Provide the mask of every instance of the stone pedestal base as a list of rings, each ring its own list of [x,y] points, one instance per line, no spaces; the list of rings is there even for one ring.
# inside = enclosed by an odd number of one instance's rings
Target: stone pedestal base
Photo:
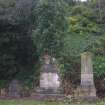
[[[81,101],[84,101],[93,102],[97,100],[96,94],[96,90],[95,87],[91,86],[86,86],[88,87],[84,86],[85,87],[81,86],[79,87],[78,87],[75,93],[75,98]]]
[[[62,94],[45,94],[35,93],[31,95],[31,98],[35,99],[39,101],[62,101],[64,99],[64,95]]]
[[[57,101],[63,100],[64,96],[63,91],[60,89],[54,90],[56,89],[46,89],[38,88],[40,89],[36,89],[36,91],[32,92],[31,97],[37,100],[43,100],[52,101],[59,100]]]

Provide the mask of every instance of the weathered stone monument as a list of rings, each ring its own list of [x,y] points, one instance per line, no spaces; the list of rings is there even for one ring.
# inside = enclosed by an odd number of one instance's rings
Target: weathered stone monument
[[[62,92],[61,84],[59,74],[59,70],[56,63],[55,64],[56,60],[47,54],[45,54],[41,60],[42,64],[40,71],[40,75],[39,86],[36,90],[36,93],[31,95],[33,98],[33,96],[37,98],[38,98],[38,97],[46,100],[54,98],[56,99],[61,96]]]
[[[12,80],[10,84],[9,85],[9,90],[8,88],[9,93],[8,91],[8,96],[12,98],[17,98],[21,97],[22,91],[22,87],[19,81],[17,80]]]
[[[83,98],[86,99],[84,98],[92,99],[96,98],[96,91],[94,83],[93,69],[92,60],[92,54],[89,52],[83,52],[85,53],[81,54],[81,81],[80,90],[81,90],[79,95],[81,95],[79,96]]]
[[[55,64],[54,63],[54,58],[50,58],[52,57],[46,54],[45,56],[44,54],[43,61],[43,62],[40,75],[40,90],[41,88],[42,92],[49,93],[59,93],[60,91],[60,84],[61,86],[60,81],[57,65]]]

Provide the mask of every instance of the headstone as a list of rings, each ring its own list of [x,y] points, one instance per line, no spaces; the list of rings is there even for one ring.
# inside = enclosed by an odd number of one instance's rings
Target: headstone
[[[90,52],[86,52],[82,54],[81,57],[81,87],[80,85],[81,91],[80,96],[84,98],[95,98],[96,96],[96,91],[94,83],[93,69],[92,60],[92,54]]]
[[[22,87],[19,81],[17,80],[12,80],[10,84],[9,85],[9,92],[8,93],[9,97],[16,98],[17,98],[21,97]]]

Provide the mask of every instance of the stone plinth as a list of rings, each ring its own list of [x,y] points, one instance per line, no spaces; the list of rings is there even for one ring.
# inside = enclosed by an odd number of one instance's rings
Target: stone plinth
[[[93,71],[92,58],[92,54],[90,52],[86,52],[82,54],[81,57],[81,80],[80,91],[79,96],[85,98],[90,98],[88,97],[92,98],[95,98],[96,96],[96,91],[94,83]]]

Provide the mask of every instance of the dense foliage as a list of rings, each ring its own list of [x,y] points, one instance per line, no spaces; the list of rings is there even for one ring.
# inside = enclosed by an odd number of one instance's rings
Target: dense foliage
[[[15,78],[22,79],[29,83],[33,81],[33,75],[35,76],[34,78],[36,81],[39,73],[38,69],[39,65],[39,59],[45,51],[48,51],[50,55],[54,56],[58,59],[61,69],[62,78],[66,80],[70,80],[70,82],[77,84],[79,83],[80,65],[80,54],[85,51],[90,51],[94,53],[94,67],[95,77],[99,79],[103,80],[105,76],[105,28],[105,0],[100,0],[90,0],[87,2],[77,2],[74,0],[1,0],[0,3],[0,60],[0,78],[5,80]]]
[[[66,24],[65,17],[65,10],[63,6],[65,6],[64,2],[60,0],[56,1],[52,0],[48,1],[49,0],[44,0],[42,1],[44,2],[40,1],[39,2],[33,10],[32,14],[35,28],[33,30],[33,35],[32,33],[34,43],[36,46],[37,50],[39,54],[39,55],[45,51],[43,50],[49,50],[47,51],[51,54],[56,54],[56,55],[58,54],[62,44],[62,38],[64,37],[65,25]]]
[[[32,68],[32,56],[33,46],[32,41],[30,36],[31,32],[31,28],[30,23],[28,19],[29,16],[30,18],[30,12],[29,14],[28,10],[31,10],[30,4],[26,2],[25,3],[21,1],[22,0],[18,1],[12,0],[1,0],[0,3],[0,38],[0,79],[4,79],[7,80],[13,78],[18,74],[16,73],[22,73],[22,75],[27,72]],[[27,3],[27,7],[25,8],[23,8],[24,4],[25,6]],[[25,14],[27,17],[27,18],[24,16]],[[22,2],[20,4],[20,1]],[[22,76],[21,78],[23,78]]]

